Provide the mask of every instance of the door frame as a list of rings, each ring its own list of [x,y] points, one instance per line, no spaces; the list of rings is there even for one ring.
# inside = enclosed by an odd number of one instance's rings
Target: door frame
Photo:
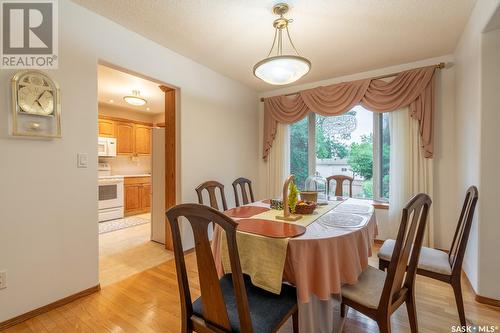
[[[125,73],[153,82],[157,83],[159,88],[165,93],[165,124],[157,124],[161,127],[164,125],[165,129],[165,166],[166,170],[165,175],[165,211],[178,203],[178,199],[181,197],[180,192],[180,146],[179,133],[180,123],[179,108],[180,88],[143,74],[128,69],[103,60],[98,60],[97,65],[101,65],[112,68]],[[165,248],[169,250],[173,251],[173,243],[170,229],[165,216]]]
[[[176,156],[177,146],[177,138],[176,95],[176,89],[164,85],[160,85],[160,89],[165,93],[165,120],[164,124],[165,130],[165,209],[167,210],[177,204],[176,194],[177,190],[176,186],[177,174]],[[173,241],[170,227],[166,224],[165,229],[165,248],[169,250],[173,251]],[[166,218],[165,223],[167,224]]]

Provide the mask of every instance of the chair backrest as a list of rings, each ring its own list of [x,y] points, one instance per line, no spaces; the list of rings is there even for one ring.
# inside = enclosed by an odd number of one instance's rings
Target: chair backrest
[[[427,221],[428,212],[432,203],[430,197],[426,194],[420,193],[411,198],[402,211],[402,218],[390,263],[387,271],[387,275],[379,306],[389,307],[403,297],[408,289],[413,287],[419,257],[426,225]]]
[[[465,253],[476,205],[478,198],[478,189],[474,186],[468,187],[458,223],[449,253],[449,262],[452,268],[452,274],[460,274],[461,272],[463,260]]]
[[[336,184],[335,192],[335,196],[343,196],[343,185],[344,181],[348,181],[349,183],[349,197],[352,197],[352,188],[353,178],[349,176],[341,175],[334,175],[326,178],[327,182],[327,195],[331,194],[330,193],[330,184],[331,180],[335,180]]]
[[[217,210],[220,210],[220,207],[218,203],[216,193],[216,189],[219,189],[220,194],[222,203],[222,211],[226,211],[228,209],[227,206],[224,189],[224,185],[216,181],[206,181],[201,184],[195,189],[197,193],[199,204],[204,204],[203,199],[203,190],[207,190],[209,197],[209,206]]]
[[[242,205],[245,205],[255,201],[252,188],[252,182],[248,179],[241,177],[237,179],[232,183],[232,184],[234,191],[236,208],[240,206],[238,191],[237,187],[239,185],[242,196]],[[248,195],[247,194],[246,187],[248,187],[248,193],[249,191],[249,196]],[[250,195],[250,201],[249,198]]]
[[[197,204],[181,204],[169,209],[166,214],[171,227],[175,259],[180,295],[182,318],[182,332],[185,333],[194,330],[198,332],[231,332],[231,328],[226,305],[220,285],[215,263],[210,244],[208,233],[208,227],[211,222],[218,225],[225,231],[232,273],[232,279],[241,332],[252,332],[252,326],[247,297],[238,252],[236,240],[236,222],[222,213],[210,207]],[[194,315],[187,274],[179,226],[179,217],[184,217],[190,224],[193,231],[200,287],[203,304],[203,318]]]

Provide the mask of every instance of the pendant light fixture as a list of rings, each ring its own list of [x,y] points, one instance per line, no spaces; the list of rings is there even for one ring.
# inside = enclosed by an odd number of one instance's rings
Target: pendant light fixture
[[[296,81],[309,72],[311,67],[311,62],[307,59],[300,56],[291,39],[287,24],[292,23],[293,19],[287,19],[283,16],[288,12],[289,8],[288,4],[284,3],[280,3],[273,7],[273,13],[280,16],[273,23],[275,30],[274,38],[272,46],[267,57],[256,64],[253,69],[254,75],[260,79],[270,84],[277,85],[282,85],[291,83]],[[289,43],[295,54],[283,55],[283,34],[286,33]]]
[[[133,90],[131,95],[123,97],[124,100],[129,104],[136,106],[142,106],[146,104],[147,102],[145,99],[140,96],[140,91],[138,90]]]

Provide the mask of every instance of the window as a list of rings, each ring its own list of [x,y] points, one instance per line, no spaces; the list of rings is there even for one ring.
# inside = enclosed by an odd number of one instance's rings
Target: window
[[[372,113],[359,105],[345,114],[332,117],[326,117],[312,113],[300,121],[290,125],[290,171],[295,177],[299,189],[304,189],[305,179],[310,175],[317,171],[324,177],[341,174],[353,177],[353,197],[387,201],[389,193],[390,135],[389,130],[389,119],[387,114]],[[348,195],[348,184],[344,183],[344,195]],[[335,186],[332,181],[330,188],[334,190]]]
[[[290,173],[295,176],[295,182],[300,190],[304,190],[305,181],[309,173],[309,155],[308,151],[309,145],[309,116],[289,126],[290,128],[290,148],[290,159]]]
[[[390,160],[390,141],[389,120],[389,116],[386,112],[378,117],[380,122],[381,122],[380,127],[381,131],[380,135],[381,143],[381,152],[380,157],[381,161],[380,166],[380,173],[378,173],[379,177],[380,191],[378,196],[381,198],[388,199],[389,197],[389,182]]]

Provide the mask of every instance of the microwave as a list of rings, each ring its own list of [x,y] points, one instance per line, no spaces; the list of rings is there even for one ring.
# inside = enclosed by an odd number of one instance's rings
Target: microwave
[[[98,139],[98,156],[107,157],[116,157],[116,138],[100,137]]]

